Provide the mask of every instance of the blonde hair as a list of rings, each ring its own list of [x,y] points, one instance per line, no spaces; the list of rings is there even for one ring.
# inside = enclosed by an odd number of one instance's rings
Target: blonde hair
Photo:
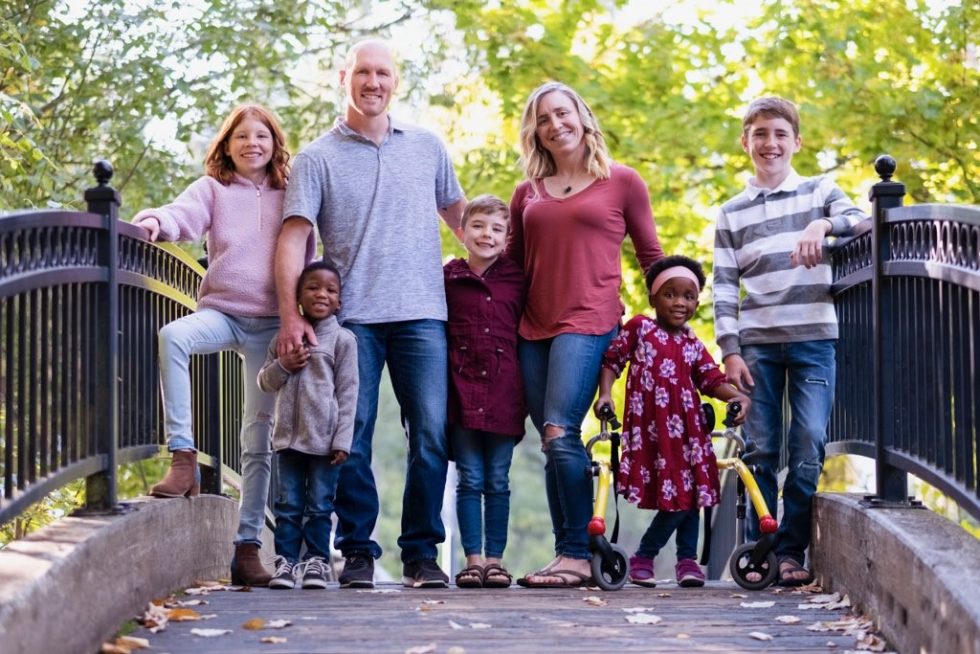
[[[510,211],[508,206],[499,198],[493,195],[488,194],[484,194],[476,197],[468,202],[463,212],[461,220],[461,227],[465,227],[468,219],[475,215],[502,215],[509,224],[510,217]]]
[[[611,162],[602,132],[594,115],[583,99],[571,88],[561,82],[547,82],[531,92],[524,109],[521,122],[520,139],[522,154],[520,163],[528,180],[535,180],[551,176],[556,173],[556,166],[552,155],[539,142],[536,136],[538,107],[542,98],[553,92],[561,92],[571,100],[577,111],[583,126],[583,140],[586,146],[585,161],[588,172],[596,178],[605,179],[610,178],[610,166]]]
[[[263,106],[255,104],[244,104],[235,108],[224,121],[209,148],[205,158],[205,166],[206,174],[227,185],[231,182],[235,169],[234,163],[226,151],[227,144],[238,125],[247,117],[255,118],[264,124],[269,130],[273,139],[273,151],[271,159],[267,165],[268,183],[272,188],[284,189],[288,180],[290,155],[285,145],[285,137],[278,122],[271,112]]]
[[[796,105],[790,101],[777,96],[768,96],[755,99],[750,104],[743,118],[743,135],[747,134],[752,123],[761,116],[768,118],[781,118],[789,122],[794,131],[794,136],[800,136],[800,118]]]

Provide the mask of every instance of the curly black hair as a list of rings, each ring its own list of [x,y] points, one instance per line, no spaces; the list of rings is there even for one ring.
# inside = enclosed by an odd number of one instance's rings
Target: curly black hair
[[[650,290],[657,275],[669,268],[677,266],[682,266],[688,268],[694,273],[698,280],[699,287],[703,289],[706,282],[706,277],[701,264],[697,261],[686,256],[680,255],[671,255],[657,261],[649,268],[645,274],[645,280],[648,291]]]
[[[322,260],[312,262],[305,267],[298,278],[296,292],[298,298],[304,282],[309,275],[315,271],[322,270],[329,271],[336,275],[338,282],[342,283],[341,275],[337,267],[330,262]]]

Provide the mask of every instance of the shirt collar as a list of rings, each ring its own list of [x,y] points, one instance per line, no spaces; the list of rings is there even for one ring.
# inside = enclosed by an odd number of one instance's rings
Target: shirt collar
[[[335,121],[334,125],[338,132],[345,136],[367,140],[366,138],[348,125],[343,116],[338,116]],[[386,140],[395,132],[401,133],[409,130],[409,125],[396,118],[388,113],[389,125]]]
[[[767,189],[756,186],[752,183],[752,178],[747,182],[745,192],[750,200],[754,200],[758,195],[763,194],[769,195],[778,192],[790,192],[796,190],[804,180],[792,167],[789,173],[780,185],[773,189]]]

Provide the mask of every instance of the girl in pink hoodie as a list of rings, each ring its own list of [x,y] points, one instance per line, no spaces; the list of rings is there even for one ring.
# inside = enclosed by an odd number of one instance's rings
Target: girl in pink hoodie
[[[245,359],[244,410],[241,438],[242,489],[239,522],[231,568],[233,584],[266,586],[271,576],[257,557],[271,475],[271,443],[275,396],[261,391],[255,382],[271,339],[275,336],[279,323],[274,277],[274,253],[282,217],[282,205],[289,168],[284,136],[275,118],[265,107],[249,104],[236,107],[224,121],[205,158],[206,173],[166,206],[140,211],[132,220],[147,230],[150,241],[195,241],[207,234],[208,268],[200,287],[196,312],[167,324],[159,333],[161,384],[168,449],[173,453],[171,468],[161,482],[153,486],[149,494],[159,497],[195,496],[200,490],[188,378],[190,355],[235,350]],[[306,261],[312,260],[314,243],[309,244]]]

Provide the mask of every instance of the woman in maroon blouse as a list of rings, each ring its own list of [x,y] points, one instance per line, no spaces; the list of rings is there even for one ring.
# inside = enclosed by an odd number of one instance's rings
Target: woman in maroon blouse
[[[563,587],[584,585],[591,577],[586,527],[592,511],[592,482],[584,473],[588,462],[581,436],[581,424],[596,392],[601,359],[617,329],[625,308],[619,296],[621,280],[621,244],[629,234],[643,270],[664,256],[656,234],[646,185],[634,170],[611,161],[595,116],[579,95],[565,84],[551,82],[538,87],[529,97],[523,113],[521,129],[522,166],[527,179],[516,188],[510,204],[512,222],[507,254],[524,268],[529,283],[526,307],[519,326],[519,354],[527,402],[532,421],[540,434],[545,455],[546,488],[555,537],[556,558],[546,566],[521,578],[520,585],[535,587]]]

